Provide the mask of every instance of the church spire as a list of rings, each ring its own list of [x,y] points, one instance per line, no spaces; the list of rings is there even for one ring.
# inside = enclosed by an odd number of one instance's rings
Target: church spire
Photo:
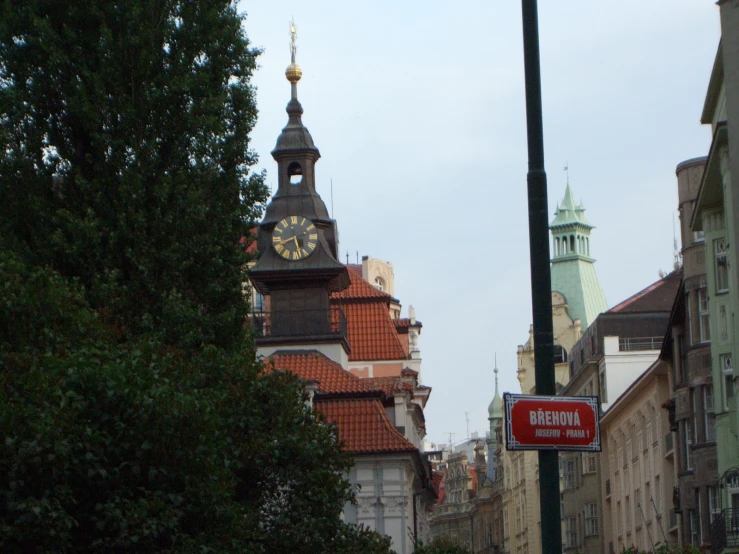
[[[310,157],[313,164],[321,155],[316,147],[310,134],[302,122],[303,109],[298,99],[297,84],[302,76],[302,70],[296,62],[297,42],[297,28],[294,21],[290,21],[290,46],[291,62],[285,70],[285,75],[291,86],[291,97],[286,108],[289,118],[288,123],[281,133],[271,154],[278,162],[287,155],[292,156],[298,152],[302,152]]]
[[[503,403],[499,392],[497,360],[497,355],[496,353],[494,367],[493,371],[495,376],[495,392],[494,397],[488,408],[490,427],[487,440],[487,466],[486,475],[491,481],[495,481],[496,477],[496,467],[495,452],[498,448],[497,433],[497,427],[502,422],[503,416]]]

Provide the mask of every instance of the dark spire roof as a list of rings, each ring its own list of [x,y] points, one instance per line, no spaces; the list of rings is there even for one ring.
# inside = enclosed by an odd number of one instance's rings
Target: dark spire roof
[[[289,118],[288,124],[283,129],[271,154],[276,159],[283,153],[294,153],[298,151],[310,151],[314,153],[315,159],[319,159],[320,155],[307,128],[303,125],[302,120],[303,109],[297,97],[297,84],[302,76],[302,69],[296,64],[295,59],[296,48],[295,43],[295,25],[291,22],[291,62],[285,72],[286,78],[291,84],[291,98],[286,108]]]

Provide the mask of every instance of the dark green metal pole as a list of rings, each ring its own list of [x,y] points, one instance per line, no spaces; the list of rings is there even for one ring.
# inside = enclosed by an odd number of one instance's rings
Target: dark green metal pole
[[[542,110],[537,0],[522,0],[523,30],[528,146],[528,196],[532,305],[534,333],[536,394],[552,396],[556,395],[553,350],[553,337],[548,219],[547,184],[544,160]],[[560,515],[558,453],[554,451],[539,451],[539,471],[542,554],[562,554],[562,543]]]

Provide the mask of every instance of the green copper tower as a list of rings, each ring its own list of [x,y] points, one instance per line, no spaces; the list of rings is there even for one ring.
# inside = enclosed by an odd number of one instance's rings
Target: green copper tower
[[[594,226],[588,222],[584,215],[585,209],[582,203],[576,204],[568,182],[564,197],[555,212],[555,217],[550,226],[553,245],[553,256],[551,260],[551,282],[552,290],[563,294],[568,305],[569,316],[580,321],[584,332],[599,314],[607,310],[607,304],[595,271],[594,260],[590,255],[590,233]]]

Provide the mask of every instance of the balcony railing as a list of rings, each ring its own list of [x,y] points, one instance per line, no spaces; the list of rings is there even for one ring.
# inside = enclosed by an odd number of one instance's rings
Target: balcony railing
[[[720,515],[710,524],[711,553],[718,554],[728,546],[734,547],[739,546],[739,508],[727,508],[722,511]]]
[[[292,338],[323,337],[330,336],[341,337],[346,336],[346,319],[342,310],[336,306],[329,309],[258,312],[252,313],[251,324],[257,338]]]
[[[658,350],[662,348],[663,337],[660,336],[656,337],[647,337],[625,338],[619,338],[619,351],[635,351],[654,350]]]

